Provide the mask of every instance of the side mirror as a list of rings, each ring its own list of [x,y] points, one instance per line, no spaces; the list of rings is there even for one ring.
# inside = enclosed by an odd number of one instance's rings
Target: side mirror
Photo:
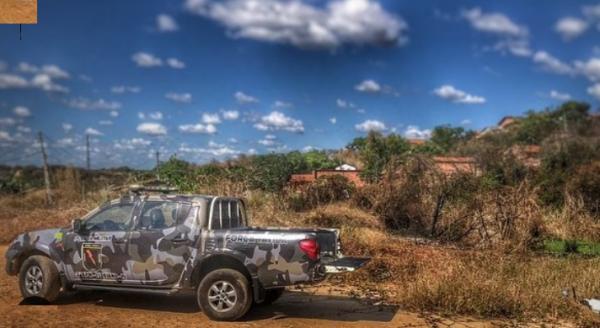
[[[72,228],[74,233],[80,233],[82,229],[82,220],[80,219],[73,219],[71,223]]]

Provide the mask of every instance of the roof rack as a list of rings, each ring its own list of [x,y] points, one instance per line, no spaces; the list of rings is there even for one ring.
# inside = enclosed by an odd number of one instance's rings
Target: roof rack
[[[179,190],[175,187],[165,186],[146,186],[135,184],[134,185],[130,185],[129,188],[130,193],[139,194],[146,192],[156,192],[166,194],[176,192]]]

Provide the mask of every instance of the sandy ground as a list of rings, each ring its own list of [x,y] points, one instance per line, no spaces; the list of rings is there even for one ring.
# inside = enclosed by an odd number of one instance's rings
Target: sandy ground
[[[444,318],[431,314],[424,315],[406,312],[390,306],[374,305],[345,296],[328,292],[331,288],[326,286],[306,288],[301,291],[288,291],[280,300],[269,306],[255,306],[242,321],[233,323],[220,323],[211,321],[198,309],[193,296],[150,296],[138,294],[86,292],[72,293],[61,296],[54,305],[35,305],[22,301],[18,290],[16,277],[7,275],[4,271],[6,246],[0,246],[2,272],[0,276],[0,327],[160,327],[317,327],[321,328],[338,327],[512,327],[516,324],[505,321],[484,321],[465,318]]]
[[[37,23],[37,0],[0,0],[0,24],[32,24]]]

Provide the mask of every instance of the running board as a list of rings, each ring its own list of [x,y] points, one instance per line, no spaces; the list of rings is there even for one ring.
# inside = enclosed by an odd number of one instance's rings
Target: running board
[[[104,291],[127,292],[140,293],[162,295],[171,295],[176,293],[180,291],[180,289],[162,289],[130,287],[105,286],[96,285],[92,285],[74,284],[72,288],[79,290],[91,290]]]

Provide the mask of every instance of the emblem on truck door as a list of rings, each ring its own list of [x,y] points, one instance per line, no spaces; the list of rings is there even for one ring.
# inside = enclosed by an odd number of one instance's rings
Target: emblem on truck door
[[[81,252],[83,261],[82,262],[83,268],[86,270],[100,270],[102,267],[102,255],[101,257],[102,249],[102,245],[94,243],[83,243]]]

